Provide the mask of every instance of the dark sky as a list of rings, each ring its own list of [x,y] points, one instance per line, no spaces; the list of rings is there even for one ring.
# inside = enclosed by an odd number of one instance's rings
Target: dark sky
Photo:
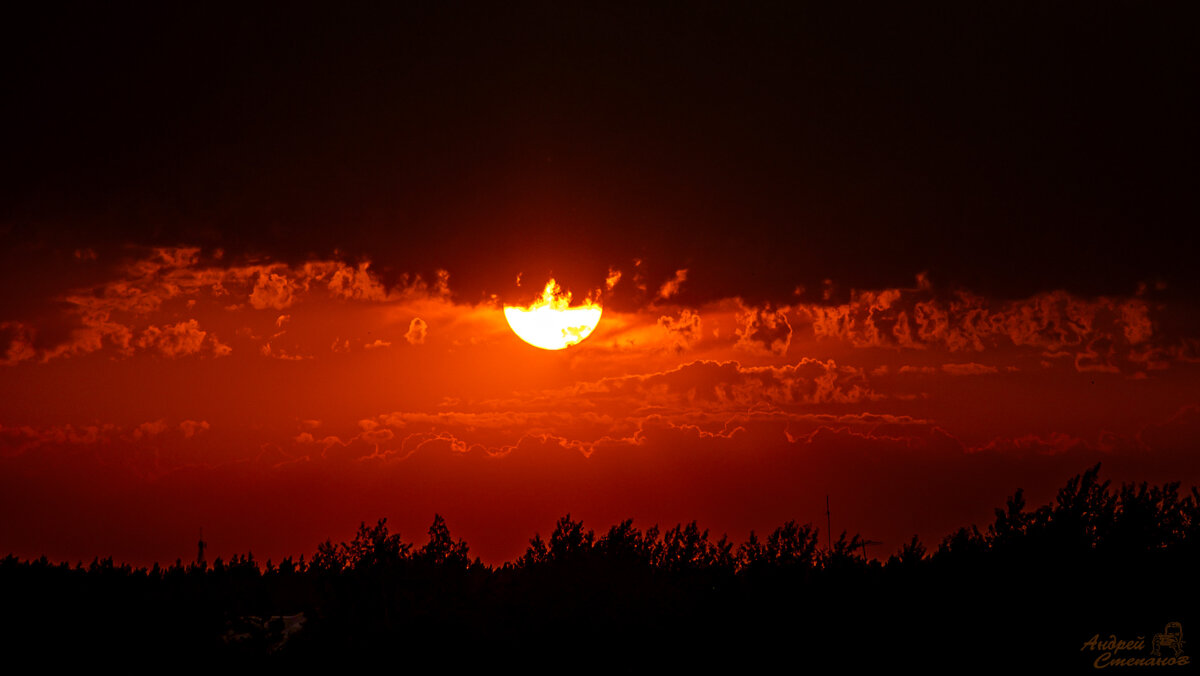
[[[1139,282],[1162,280],[1183,296],[1196,290],[1197,60],[1196,16],[1181,3],[952,3],[884,8],[846,3],[689,3],[648,9],[644,3],[547,3],[529,5],[406,3],[390,10],[336,7],[321,9],[58,3],[6,18],[2,35],[5,91],[0,229],[5,241],[3,282],[34,295],[72,284],[65,261],[77,247],[106,254],[131,245],[199,245],[239,256],[369,258],[383,272],[450,270],[456,293],[466,296],[497,290],[521,270],[594,277],[638,257],[660,275],[687,266],[692,300],[729,296],[786,300],[799,283],[814,291],[829,277],[843,290],[907,284],[923,270],[941,285],[1012,298],[1058,287],[1085,294],[1131,293]],[[5,298],[5,315],[21,314],[21,293]]]

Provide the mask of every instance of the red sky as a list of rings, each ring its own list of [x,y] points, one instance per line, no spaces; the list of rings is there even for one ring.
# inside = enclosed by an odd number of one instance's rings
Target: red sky
[[[114,265],[81,250],[74,263],[102,278],[63,295],[52,311],[63,338],[43,343],[33,324],[7,322],[0,456],[4,519],[0,539],[14,554],[75,560],[104,554],[139,563],[190,557],[201,527],[215,557],[251,550],[261,559],[312,552],[318,541],[349,538],[360,521],[384,518],[416,541],[437,512],[489,563],[520,555],[527,538],[567,512],[600,529],[629,517],[645,525],[691,521],[740,539],[792,519],[824,525],[824,497],[830,495],[835,527],[883,541],[882,556],[916,533],[931,543],[959,525],[984,522],[1015,488],[1024,486],[1032,503],[1046,502],[1067,477],[1101,461],[1110,480],[1197,481],[1200,465],[1191,447],[1200,420],[1197,342],[1160,329],[1173,308],[1157,299],[1162,291],[1146,285],[1121,296],[1082,297],[1060,290],[1004,301],[944,288],[920,274],[906,288],[854,289],[841,304],[804,289],[785,304],[753,305],[735,296],[694,304],[677,300],[694,278],[683,269],[667,278],[644,275],[637,261],[626,263],[576,295],[596,294],[607,308],[594,334],[579,345],[552,353],[521,342],[506,326],[498,297],[462,299],[449,274],[384,283],[365,261],[240,262],[194,248],[134,250]],[[516,270],[496,285],[533,298],[545,280],[516,282]]]
[[[406,539],[421,541],[436,512],[489,564],[511,559],[566,512],[599,530],[630,517],[641,527],[692,521],[737,541],[794,519],[824,528],[828,494],[834,528],[882,542],[872,555],[889,555],[916,533],[930,546],[959,525],[983,524],[1017,487],[1036,505],[1097,461],[1108,480],[1200,483],[1200,288],[1195,241],[1200,59],[1186,5],[911,3],[874,8],[823,3],[648,3],[455,4],[346,8],[31,6],[10,17],[0,44],[8,104],[0,117],[0,554],[86,561],[106,555],[138,564],[192,558],[201,527],[212,557],[252,551],[259,560],[308,553],[384,516]],[[508,330],[502,306],[535,299],[549,278],[604,307],[594,334],[559,353],[532,348]]]

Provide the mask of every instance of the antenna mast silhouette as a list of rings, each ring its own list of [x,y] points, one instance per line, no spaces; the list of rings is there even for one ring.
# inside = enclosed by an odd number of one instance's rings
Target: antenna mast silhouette
[[[832,551],[832,538],[831,517],[829,505],[829,496],[827,493],[826,500],[826,504],[827,528],[827,532],[828,546],[830,551]]]
[[[203,532],[201,527],[198,544],[197,565],[201,567],[205,567],[205,558],[204,554],[207,544],[203,539]]]

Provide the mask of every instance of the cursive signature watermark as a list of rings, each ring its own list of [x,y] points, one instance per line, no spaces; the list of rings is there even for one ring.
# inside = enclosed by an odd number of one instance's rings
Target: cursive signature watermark
[[[1190,663],[1190,657],[1184,653],[1183,626],[1178,622],[1168,622],[1161,633],[1155,633],[1148,642],[1144,636],[1136,636],[1131,639],[1121,638],[1114,634],[1104,637],[1096,634],[1082,644],[1081,652],[1096,653],[1092,666],[1098,670],[1113,667],[1160,667],[1185,666]]]

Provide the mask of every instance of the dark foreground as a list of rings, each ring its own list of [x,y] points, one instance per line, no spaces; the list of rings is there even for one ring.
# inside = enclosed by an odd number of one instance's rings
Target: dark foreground
[[[435,518],[428,543],[417,547],[388,532],[385,522],[362,527],[353,542],[321,545],[312,559],[262,565],[248,557],[146,570],[99,560],[85,567],[9,558],[0,561],[1,641],[5,656],[32,655],[45,665],[61,661],[174,666],[215,663],[311,666],[323,662],[350,665],[371,657],[383,657],[395,670],[518,662],[542,669],[606,666],[630,670],[654,664],[732,663],[742,670],[758,670],[779,656],[792,673],[903,669],[949,673],[1021,672],[1189,673],[1194,635],[1200,636],[1197,572],[1200,561],[1200,493],[1180,494],[1178,485],[1111,487],[1097,480],[1098,466],[1067,482],[1054,504],[1027,511],[1018,492],[985,529],[963,528],[929,552],[915,539],[885,562],[863,559],[859,538],[843,536],[825,548],[816,529],[791,523],[739,545],[711,538],[694,524],[644,532],[625,522],[598,536],[565,516],[547,542],[535,537],[523,558],[499,568],[484,566]]]

